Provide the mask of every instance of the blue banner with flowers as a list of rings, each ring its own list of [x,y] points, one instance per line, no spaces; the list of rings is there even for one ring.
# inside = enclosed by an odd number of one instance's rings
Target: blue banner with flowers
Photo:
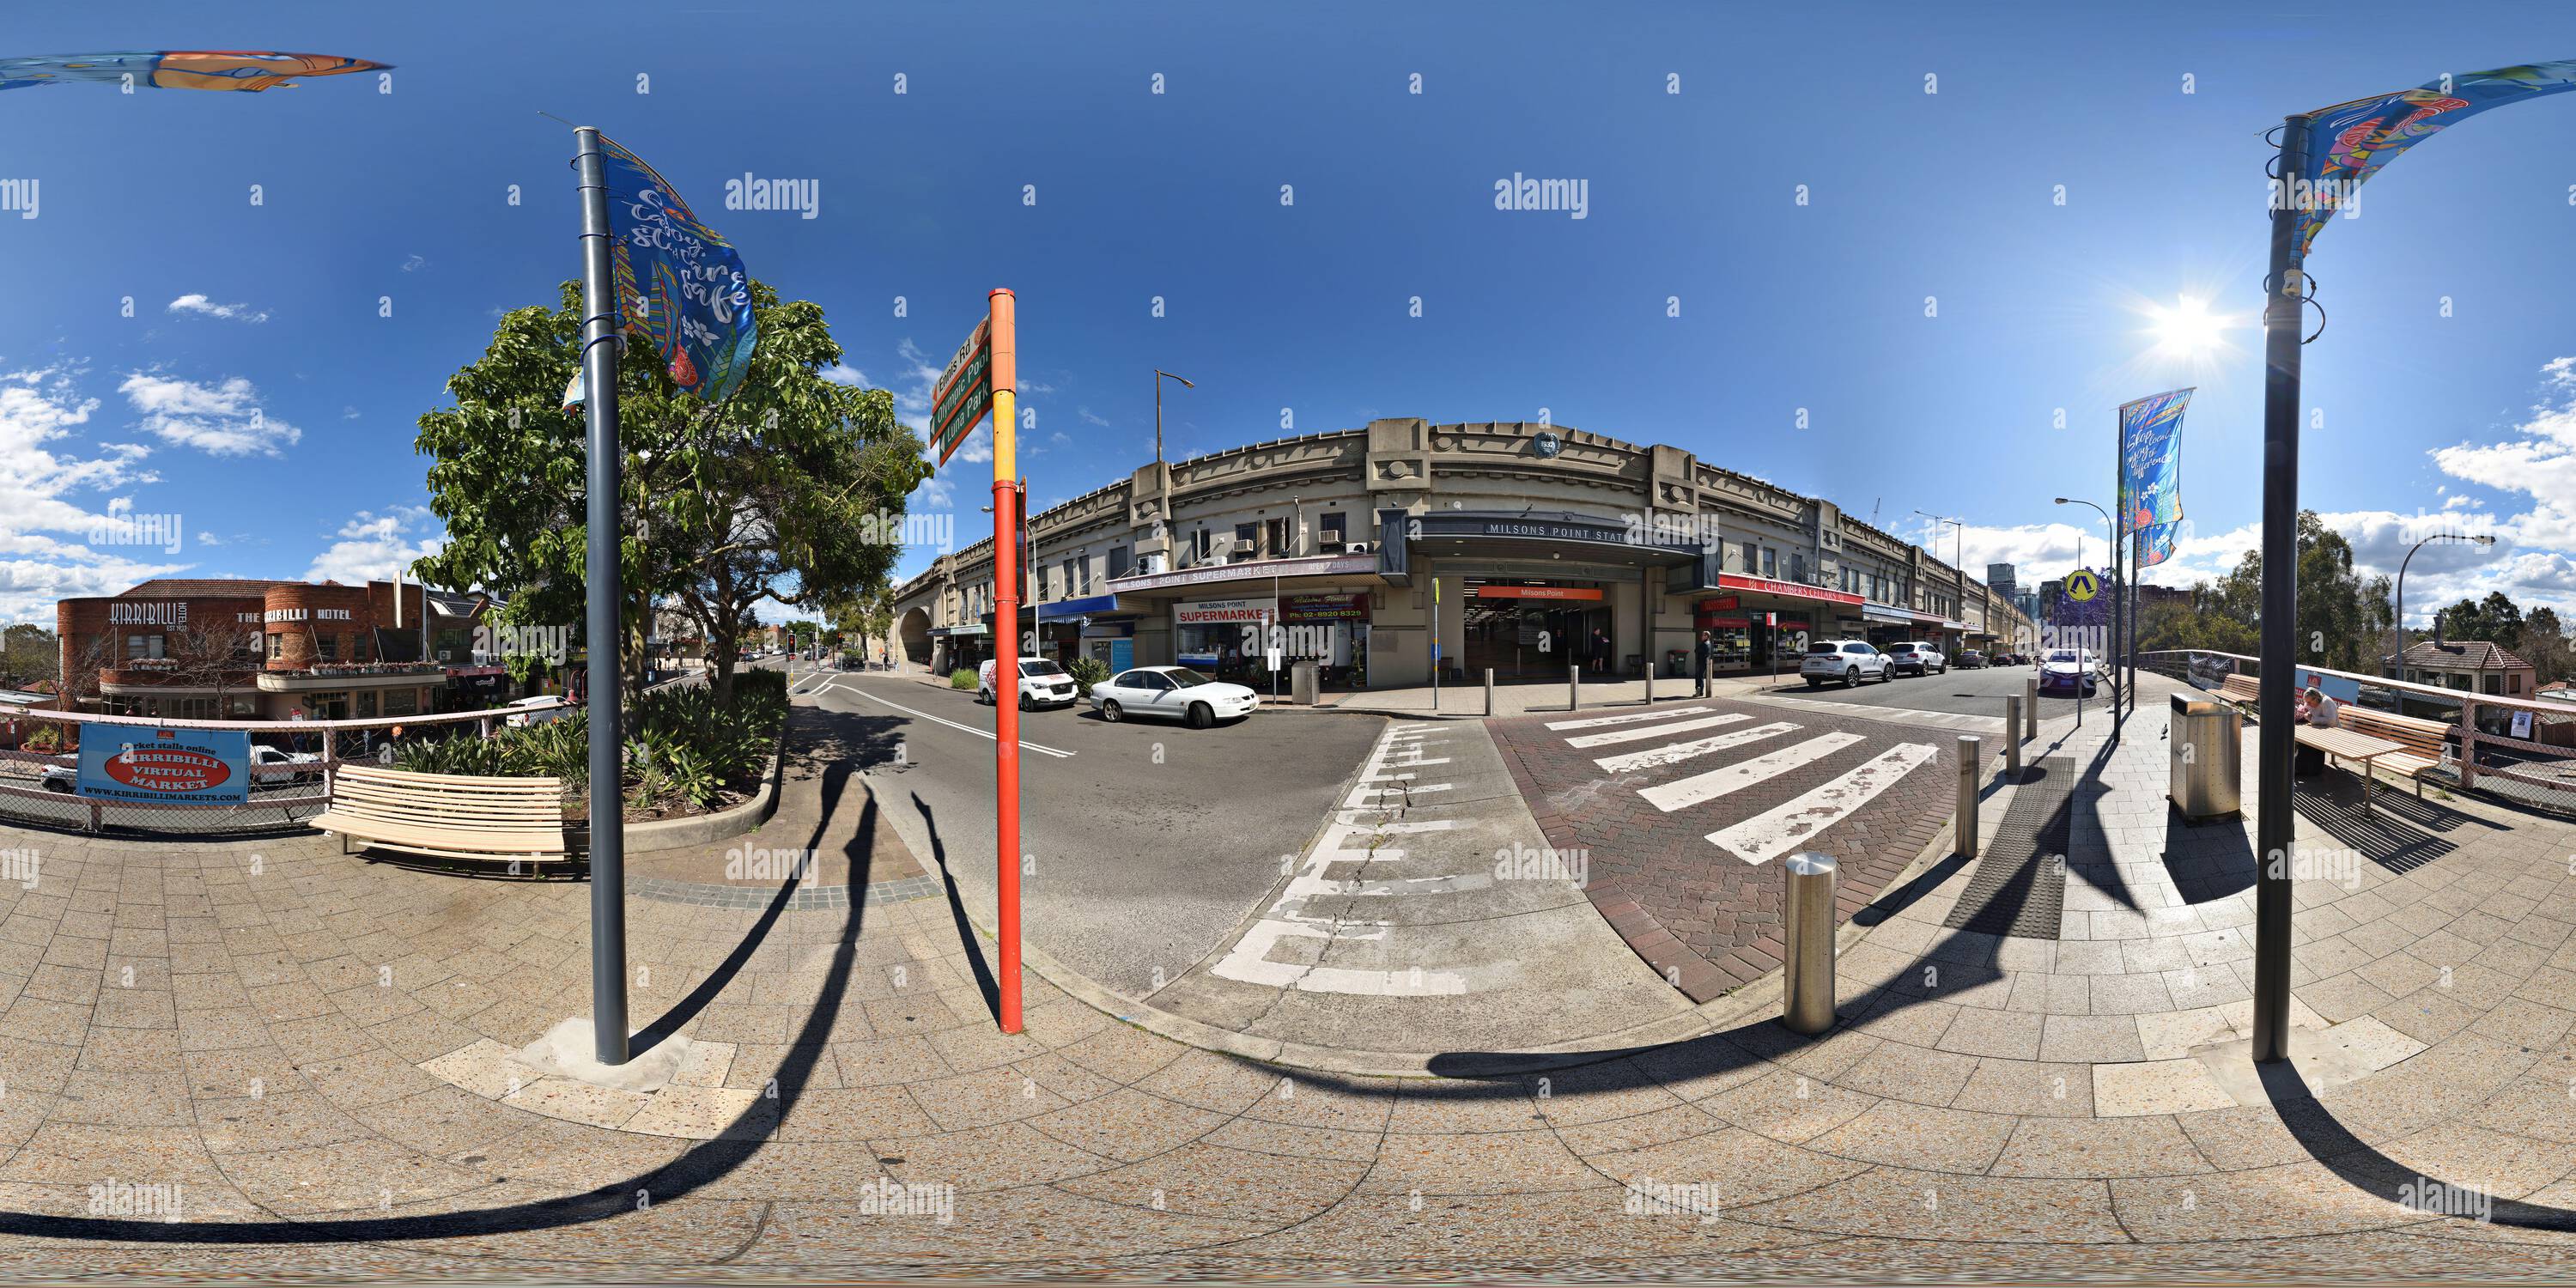
[[[2155,525],[2172,523],[2181,517],[2179,501],[2179,430],[2194,389],[2184,388],[2135,400],[2119,407],[2121,532],[2138,532]]]
[[[723,237],[696,219],[689,206],[656,171],[604,135],[600,137],[612,235],[614,288],[625,331],[653,345],[675,385],[707,401],[720,402],[732,393],[745,376],[757,339],[748,275],[738,254]]]
[[[2313,111],[2305,170],[2294,179],[2300,190],[2275,195],[2298,209],[2298,252],[2304,257],[2329,218],[2355,201],[2359,186],[2405,150],[2444,128],[2492,107],[2576,88],[2576,61],[2556,61],[2441,77],[2420,87],[2345,102]]]

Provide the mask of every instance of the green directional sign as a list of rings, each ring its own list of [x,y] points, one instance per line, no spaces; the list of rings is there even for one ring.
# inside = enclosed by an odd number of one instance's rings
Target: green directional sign
[[[2099,583],[2096,574],[2089,570],[2079,569],[2068,574],[2064,580],[2064,591],[2072,599],[2078,602],[2090,601],[2099,591]]]

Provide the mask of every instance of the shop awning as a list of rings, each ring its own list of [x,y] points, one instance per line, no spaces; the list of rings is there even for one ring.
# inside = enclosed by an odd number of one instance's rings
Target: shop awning
[[[1872,607],[1862,609],[1862,619],[1875,624],[1909,626],[1914,624],[1915,618],[1910,614]]]
[[[1849,608],[1860,608],[1866,603],[1862,596],[1799,583],[1737,574],[1722,574],[1719,578],[1720,588],[1784,598],[1798,599],[1832,604]]]
[[[931,637],[950,637],[983,636],[989,633],[988,629],[982,622],[951,626],[933,627],[926,633]]]

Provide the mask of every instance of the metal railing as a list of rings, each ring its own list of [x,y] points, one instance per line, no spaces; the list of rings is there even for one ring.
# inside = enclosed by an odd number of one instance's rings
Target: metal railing
[[[2480,790],[2509,801],[2576,813],[2576,702],[2497,695],[2302,665],[2297,672],[2355,680],[2361,709],[2448,724],[2443,764],[2426,776],[2466,790]],[[2213,691],[2231,674],[2256,675],[2260,662],[2256,657],[2206,650],[2165,650],[2138,654],[2140,668]]]
[[[569,704],[558,701],[472,711],[353,720],[256,721],[169,720],[0,705],[0,821],[97,832],[116,829],[150,833],[216,834],[301,828],[328,806],[339,766],[356,761],[391,763],[394,743],[385,735],[400,727],[406,740],[419,735],[491,737],[508,716],[558,711]],[[221,805],[104,800],[80,794],[77,778],[78,748],[83,738],[131,730],[248,730],[254,744],[315,753],[314,761],[253,766],[247,803]]]

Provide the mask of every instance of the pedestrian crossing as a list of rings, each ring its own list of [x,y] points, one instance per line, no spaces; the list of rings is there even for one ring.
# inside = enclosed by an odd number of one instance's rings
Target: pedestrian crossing
[[[1544,729],[1577,750],[1665,740],[1655,745],[1598,757],[1593,762],[1607,773],[1626,777],[1739,751],[1743,758],[1632,789],[1666,815],[1700,808],[1725,808],[1730,798],[1758,787],[1800,788],[1791,798],[1706,833],[1706,842],[1746,863],[1758,865],[1792,852],[1858,812],[1938,756],[1929,742],[1899,742],[1850,765],[1853,750],[1873,740],[1861,734],[1829,729],[1789,742],[1806,727],[1788,719],[1749,726],[1756,716],[1690,706],[1545,723]],[[1677,736],[1722,728],[1724,732],[1695,737]],[[1847,708],[1832,708],[1836,716],[1854,715]]]
[[[2006,732],[2003,720],[1997,716],[1877,706],[1794,697],[1778,694],[1765,694],[1754,700],[1765,704],[1919,727],[1949,730],[1999,738]]]

